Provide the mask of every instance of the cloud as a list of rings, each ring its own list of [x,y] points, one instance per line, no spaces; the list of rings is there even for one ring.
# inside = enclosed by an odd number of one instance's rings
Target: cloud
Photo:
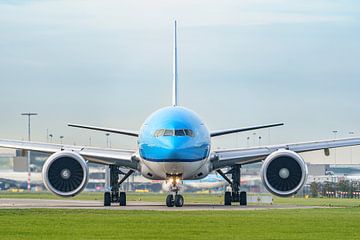
[[[178,1],[169,1],[161,0],[149,1],[145,0],[131,1],[53,1],[49,2],[35,1],[26,4],[0,5],[0,20],[4,23],[30,25],[54,25],[58,26],[65,25],[71,28],[84,27],[89,28],[118,29],[149,29],[170,28],[172,19],[179,19],[183,27],[190,26],[232,26],[257,25],[313,23],[328,23],[350,21],[354,21],[354,16],[345,13],[352,6],[348,4],[330,3],[326,1],[294,1],[276,0],[238,1],[230,0],[218,1],[212,0],[208,1],[202,0],[192,1],[188,0]]]

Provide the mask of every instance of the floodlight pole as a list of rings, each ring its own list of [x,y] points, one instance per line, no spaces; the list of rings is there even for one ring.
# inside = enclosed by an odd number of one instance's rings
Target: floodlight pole
[[[105,133],[106,139],[106,147],[109,148],[110,144],[109,146],[110,140],[109,142],[110,133]]]
[[[27,168],[28,174],[27,185],[27,189],[30,193],[31,189],[31,177],[30,160],[30,151],[27,151]],[[26,112],[28,113],[21,113],[21,115],[29,117],[28,118],[28,140],[30,143],[31,139],[31,116],[39,115],[36,113]]]
[[[105,165],[105,191],[109,191],[110,187],[111,189],[110,183],[111,179],[110,181],[111,176],[110,171],[110,166]],[[106,138],[106,147],[109,148],[109,141],[110,133],[107,133],[105,134]]]
[[[335,147],[334,151],[335,161],[335,165],[337,165],[337,150]],[[334,135],[334,140],[336,140],[337,136],[338,130],[333,130],[332,132]]]
[[[352,146],[350,146],[350,156],[351,164],[353,164],[353,157],[352,150]],[[354,135],[354,132],[350,131],[349,134],[352,138],[352,135]]]

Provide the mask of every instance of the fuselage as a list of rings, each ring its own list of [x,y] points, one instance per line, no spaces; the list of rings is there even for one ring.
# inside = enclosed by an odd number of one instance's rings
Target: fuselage
[[[166,179],[170,176],[178,176],[182,179],[199,179],[205,177],[209,172],[208,160],[211,146],[210,138],[210,134],[207,128],[196,113],[183,107],[175,106],[173,107],[165,107],[155,112],[146,119],[140,130],[138,141],[139,153],[141,160],[141,172],[144,177],[161,180]]]

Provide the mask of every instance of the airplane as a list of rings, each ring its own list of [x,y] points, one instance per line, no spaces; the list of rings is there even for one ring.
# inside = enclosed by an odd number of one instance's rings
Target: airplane
[[[217,150],[211,148],[211,139],[219,136],[258,129],[274,127],[283,125],[283,123],[210,131],[198,115],[190,109],[180,106],[178,100],[178,67],[177,24],[175,20],[174,27],[172,105],[158,110],[147,118],[139,131],[117,129],[75,124],[68,124],[68,126],[101,131],[137,137],[137,150],[112,149],[83,146],[0,139],[0,147],[20,149],[24,152],[29,151],[37,151],[51,153],[50,157],[45,162],[42,170],[43,180],[45,185],[49,191],[62,197],[70,197],[79,194],[85,187],[89,178],[88,162],[108,165],[110,172],[110,182],[111,190],[104,192],[104,206],[109,206],[113,203],[122,206],[126,206],[126,193],[118,191],[121,184],[132,174],[136,171],[140,172],[145,178],[156,180],[165,180],[171,182],[169,193],[166,198],[166,207],[182,207],[184,203],[184,198],[179,192],[179,187],[182,180],[192,180],[201,179],[214,172],[218,173],[231,185],[231,191],[224,191],[224,205],[235,203],[242,205],[247,205],[246,192],[240,190],[240,181],[241,165],[262,162],[260,174],[263,183],[269,192],[278,196],[287,197],[297,193],[306,182],[308,171],[304,160],[298,153],[319,150],[324,150],[324,154],[329,155],[329,149],[349,146],[360,145],[360,138],[351,138],[300,143]],[[120,170],[120,166],[129,170],[127,172]],[[225,168],[231,169],[226,172],[221,171]],[[226,175],[231,174],[231,179]]]
[[[206,177],[199,180],[185,180],[181,182],[181,186],[183,187],[183,190],[195,189],[199,189],[203,190],[207,189],[208,190],[218,188],[225,187],[227,184],[224,179],[216,174],[210,174],[206,176]],[[162,190],[164,191],[168,191],[168,188],[169,190],[171,183],[172,185],[171,181],[163,181],[162,186]]]
[[[223,188],[228,186],[228,183],[224,180],[225,179],[217,174],[212,174],[212,173],[206,176],[206,177],[199,180],[185,180],[181,182],[181,186],[183,187],[183,191],[190,190],[210,190],[219,188]],[[261,181],[260,176],[241,176],[241,184],[247,184],[251,181]],[[163,181],[162,188],[163,191],[168,191],[169,188],[171,184],[171,182]]]

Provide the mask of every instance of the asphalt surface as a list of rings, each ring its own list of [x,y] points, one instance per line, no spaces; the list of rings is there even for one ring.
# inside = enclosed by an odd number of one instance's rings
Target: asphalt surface
[[[127,206],[121,206],[114,204],[110,207],[104,207],[102,201],[76,200],[59,200],[37,199],[14,199],[0,198],[0,209],[18,209],[41,208],[49,208],[72,209],[96,209],[119,210],[145,210],[168,211],[187,211],[210,210],[256,210],[279,209],[297,209],[318,208],[320,207],[308,206],[304,206],[266,205],[253,205],[243,206],[235,205],[229,206],[206,204],[185,204],[182,208],[174,207],[170,208],[165,206],[165,203],[156,202],[152,202],[134,201],[127,202]]]

